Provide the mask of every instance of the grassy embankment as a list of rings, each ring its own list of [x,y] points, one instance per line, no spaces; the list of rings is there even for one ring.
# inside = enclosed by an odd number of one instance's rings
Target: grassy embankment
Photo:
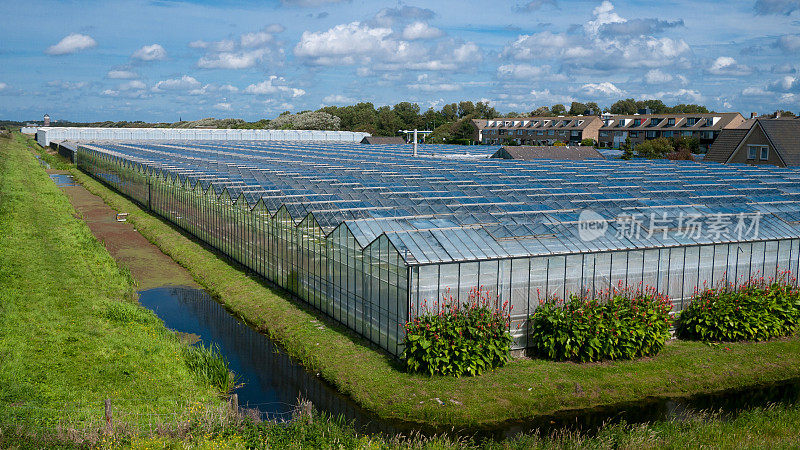
[[[676,341],[668,343],[658,356],[641,360],[584,364],[525,359],[515,360],[505,367],[479,377],[456,379],[405,374],[391,358],[375,350],[342,328],[331,323],[320,330],[318,316],[288,298],[284,291],[267,287],[265,283],[249,276],[219,253],[209,249],[90,177],[74,169],[75,178],[117,210],[130,213],[128,218],[145,237],[190,271],[197,281],[234,313],[282,344],[291,355],[332,383],[341,391],[384,418],[397,418],[443,425],[487,424],[578,408],[636,400],[650,396],[676,396],[715,391],[792,378],[800,376],[800,339],[796,337],[761,343],[738,343],[714,347],[695,342]]]
[[[181,408],[193,403],[215,401],[219,392],[189,371],[182,353],[183,346],[153,314],[135,304],[135,287],[129,274],[118,266],[77,215],[64,194],[54,184],[27,148],[30,142],[16,133],[13,139],[0,139],[0,437],[22,425],[24,432],[56,432],[57,426],[78,427],[102,423],[104,398],[112,398],[112,409],[126,417],[117,417],[117,422],[158,419],[138,414],[179,413]]]

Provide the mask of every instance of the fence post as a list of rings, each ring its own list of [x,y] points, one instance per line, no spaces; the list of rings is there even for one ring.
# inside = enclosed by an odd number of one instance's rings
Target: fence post
[[[104,406],[105,417],[106,425],[106,430],[108,434],[113,434],[113,421],[112,414],[111,399],[105,399]]]
[[[239,405],[238,394],[235,394],[235,393],[231,395],[230,400],[230,404],[231,410],[235,413],[233,414],[238,414],[239,410]]]

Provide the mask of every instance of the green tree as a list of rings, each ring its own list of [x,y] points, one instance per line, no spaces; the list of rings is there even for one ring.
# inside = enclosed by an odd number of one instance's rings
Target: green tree
[[[475,110],[474,114],[476,119],[490,119],[495,118],[499,116],[498,112],[486,102],[477,102],[475,105]]]
[[[407,102],[401,102],[393,106],[393,111],[402,123],[401,129],[410,129],[419,128],[420,116],[420,109],[419,104]]]
[[[587,103],[586,104],[586,108],[592,112],[590,113],[594,115],[598,115],[601,113],[601,109],[597,103],[595,102],[589,102]]]
[[[532,116],[549,116],[553,115],[553,114],[549,108],[545,106],[543,106],[534,110],[529,114]]]
[[[550,109],[553,115],[559,116],[560,115],[565,115],[567,111],[565,106],[562,104],[554,104]]]
[[[623,152],[623,156],[622,154],[621,159],[628,160],[632,159],[634,154],[633,153],[633,148],[631,142],[630,137],[626,137],[626,138],[625,142],[621,145],[621,149]]]
[[[672,143],[669,139],[663,137],[650,140],[647,140],[637,145],[636,150],[637,156],[644,158],[652,159],[665,158],[670,153],[674,152],[675,150]]]
[[[580,143],[581,146],[591,146],[595,147],[597,146],[597,142],[593,139],[589,138],[584,138],[586,139],[582,139]]]
[[[579,102],[572,102],[568,114],[571,116],[583,115],[586,111],[588,109],[587,105]]]
[[[455,102],[444,106],[441,111],[446,121],[450,122],[454,122],[458,117],[458,106]]]
[[[474,114],[475,110],[475,105],[470,101],[463,101],[458,104],[458,117],[461,118]]]
[[[612,104],[609,109],[609,113],[616,114],[629,115],[637,113],[637,106],[636,102],[633,98],[629,98],[624,100],[620,100]]]

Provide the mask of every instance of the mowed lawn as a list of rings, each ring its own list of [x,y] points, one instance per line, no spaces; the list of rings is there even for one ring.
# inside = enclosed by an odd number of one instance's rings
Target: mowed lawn
[[[0,139],[0,430],[14,424],[36,428],[102,418],[103,399],[111,398],[114,406],[135,419],[140,412],[158,413],[175,412],[177,405],[212,399],[217,395],[212,388],[199,382],[187,368],[181,355],[181,345],[154,315],[135,304],[135,288],[129,275],[119,267],[76,214],[65,196],[54,184],[29,150],[26,140],[16,133],[14,139]]]
[[[282,344],[292,356],[368,409],[385,418],[393,418],[447,426],[486,425],[567,410],[634,401],[648,397],[681,396],[743,387],[800,377],[800,338],[794,337],[759,343],[746,342],[713,346],[698,342],[672,341],[655,357],[638,360],[581,364],[530,359],[518,359],[495,371],[474,378],[430,377],[405,373],[401,363],[289,296],[285,292],[249,275],[218,252],[213,251],[89,176],[73,169],[75,176],[91,191],[102,197],[115,209],[130,213],[128,218],[143,235],[191,272],[194,278],[236,315]],[[320,318],[329,326],[320,328]]]

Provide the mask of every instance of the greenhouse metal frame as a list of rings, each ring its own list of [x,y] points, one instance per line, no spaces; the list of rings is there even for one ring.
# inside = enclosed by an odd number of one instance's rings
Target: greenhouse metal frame
[[[120,143],[81,143],[75,156],[78,167],[249,268],[395,356],[403,354],[404,325],[426,302],[435,308],[445,294],[464,302],[470,290],[481,286],[495,294],[498,304],[507,301],[513,306],[511,332],[516,350],[527,347],[526,320],[544,297],[597,292],[615,286],[651,286],[673,298],[676,310],[682,309],[696,289],[722,282],[737,282],[790,270],[796,274],[800,253],[800,170],[783,168],[659,161],[516,161],[488,159],[497,148],[424,145],[416,158],[408,146],[364,146],[356,144],[311,142],[226,142]],[[583,235],[586,210],[603,226],[601,234]],[[637,232],[631,226],[637,217],[643,219]],[[714,231],[704,234],[695,231],[704,225]]]

